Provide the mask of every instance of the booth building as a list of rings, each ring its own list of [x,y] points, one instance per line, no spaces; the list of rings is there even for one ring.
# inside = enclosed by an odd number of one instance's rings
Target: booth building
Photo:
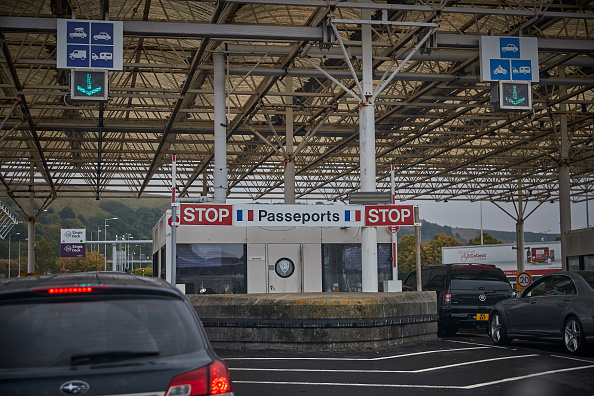
[[[334,219],[332,214],[324,217],[324,225],[303,227],[218,225],[198,226],[180,224],[176,230],[176,282],[187,294],[208,293],[289,293],[312,292],[362,292],[361,226],[328,226]],[[171,211],[167,211],[153,229],[153,274],[171,282]],[[384,291],[384,281],[392,281],[392,235],[386,227],[378,226],[377,231],[378,291]],[[236,211],[234,223],[248,220],[251,214],[246,211]],[[280,218],[278,214],[268,218],[273,220]],[[352,214],[347,209],[346,218]],[[353,223],[357,224],[353,213]]]

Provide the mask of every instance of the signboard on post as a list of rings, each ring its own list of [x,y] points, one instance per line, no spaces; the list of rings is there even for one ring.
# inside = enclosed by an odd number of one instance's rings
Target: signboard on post
[[[254,226],[307,227],[337,227],[414,226],[413,205],[289,205],[265,205],[253,204],[219,205],[183,203],[180,206],[180,225],[200,225]]]
[[[112,70],[123,70],[123,21],[107,21],[68,19],[57,19],[57,67],[62,69],[69,68],[88,68]]]
[[[538,42],[536,38],[528,37],[514,37],[480,36],[480,73],[481,81],[516,81],[539,82],[538,66],[539,64],[538,55]]]
[[[61,229],[61,257],[86,257],[86,229]]]

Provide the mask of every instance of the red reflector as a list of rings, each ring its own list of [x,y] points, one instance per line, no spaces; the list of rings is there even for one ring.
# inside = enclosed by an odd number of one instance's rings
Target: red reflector
[[[446,308],[450,308],[451,306],[451,294],[446,294],[445,299],[445,306]]]

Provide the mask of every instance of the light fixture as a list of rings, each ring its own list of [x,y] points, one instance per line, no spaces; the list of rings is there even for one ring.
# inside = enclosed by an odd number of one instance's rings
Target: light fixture
[[[350,192],[349,195],[349,204],[390,204],[392,201],[391,192]]]

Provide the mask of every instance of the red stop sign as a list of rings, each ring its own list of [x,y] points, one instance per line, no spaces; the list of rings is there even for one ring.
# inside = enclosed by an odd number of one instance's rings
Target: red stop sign
[[[168,224],[171,228],[172,224],[172,217],[169,217],[168,222]],[[177,215],[176,218],[177,221],[176,221],[178,224],[176,224],[176,228],[177,228],[179,224],[179,218]]]

